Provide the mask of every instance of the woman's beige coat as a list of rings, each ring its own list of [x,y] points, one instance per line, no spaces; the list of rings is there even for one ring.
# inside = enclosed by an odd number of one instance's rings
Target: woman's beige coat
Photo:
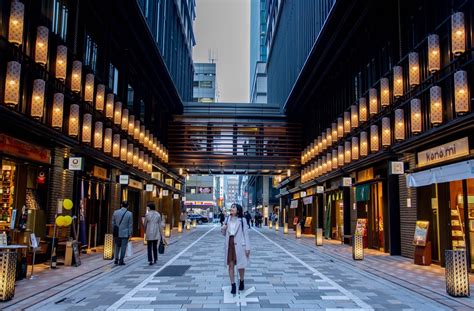
[[[145,217],[144,226],[146,235],[146,239],[147,241],[151,241],[155,240],[160,241],[161,237],[162,229],[162,221],[161,216],[158,212],[154,210],[150,210],[146,215]]]
[[[237,230],[234,239],[237,261],[237,269],[243,269],[247,267],[249,260],[245,253],[246,250],[250,251],[249,231],[248,226],[245,226],[247,221],[243,218],[241,219],[237,218]],[[228,225],[226,230],[221,229],[221,231],[225,236],[225,256],[224,254],[225,260],[224,262],[227,267],[227,260],[229,241],[229,232]],[[231,218],[226,218],[225,225],[230,219]],[[244,227],[241,227],[243,223]]]

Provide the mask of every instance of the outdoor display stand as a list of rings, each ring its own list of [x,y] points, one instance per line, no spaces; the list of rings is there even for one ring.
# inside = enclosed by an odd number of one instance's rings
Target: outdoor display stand
[[[6,301],[11,299],[14,297],[15,289],[15,284],[17,265],[17,250],[25,248],[27,247],[23,245],[2,245],[0,248],[0,301]]]
[[[316,246],[322,246],[323,244],[323,232],[322,228],[317,228],[316,231],[315,240]]]
[[[103,259],[106,260],[111,260],[113,259],[114,245],[114,241],[113,234],[105,234],[104,241],[104,246]]]
[[[467,260],[467,255],[465,250],[445,250],[446,266],[445,272],[446,278],[446,289],[447,293],[451,296],[458,297],[469,297],[470,295],[469,276]]]
[[[352,249],[352,256],[354,260],[363,260],[364,258],[363,238],[363,236],[359,235],[355,235],[353,236]]]
[[[432,264],[431,244],[428,240],[428,235],[429,221],[417,221],[416,224],[415,232],[414,236],[413,245],[415,245],[414,258],[414,263],[418,265],[424,265],[428,266]]]

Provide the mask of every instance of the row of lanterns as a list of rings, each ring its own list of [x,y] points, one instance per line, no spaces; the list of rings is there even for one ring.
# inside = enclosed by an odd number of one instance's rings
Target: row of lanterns
[[[105,94],[106,89],[104,84],[97,84],[95,96],[95,109],[103,113],[125,132],[139,142],[142,148],[146,149],[158,157],[164,162],[168,162],[168,153],[166,148],[146,129],[144,125],[131,114],[127,108],[122,109],[122,105],[120,101],[115,102],[115,95],[111,93]],[[17,106],[19,102],[20,92],[21,64],[15,61],[7,62],[4,103],[10,106]],[[23,30],[24,6],[21,2],[14,0],[11,4],[8,38],[10,42],[19,45],[23,43]],[[42,118],[44,113],[45,91],[46,82],[41,79],[33,80],[30,115],[35,118]],[[35,48],[35,61],[43,66],[47,64],[49,28],[42,26],[38,26]],[[58,129],[62,129],[64,104],[64,94],[56,93],[53,97],[53,102],[51,126]],[[55,78],[65,82],[67,69],[67,47],[61,45],[57,47],[55,73]],[[82,62],[75,60],[72,64],[71,82],[70,87],[73,92],[80,93],[82,84]],[[73,103],[70,108],[68,135],[77,137],[79,133],[79,106]],[[84,101],[92,103],[94,99],[95,76],[90,73],[85,75]],[[91,143],[92,114],[84,114],[83,118],[82,141],[86,143]],[[102,142],[102,121],[95,122],[94,147],[101,148]],[[132,161],[126,161],[131,165],[136,154],[137,162],[134,166],[139,167],[141,162],[145,162],[145,155],[139,156],[140,152],[135,152],[138,147],[132,147]],[[107,143],[111,141],[112,129],[107,128],[105,134],[104,152],[110,152]],[[118,152],[113,152],[113,157],[119,157]],[[127,146],[127,154],[130,148]]]
[[[369,91],[369,108],[365,97],[360,98],[357,105],[351,105],[350,111],[345,111],[342,117],[333,122],[331,127],[324,131],[302,152],[301,159],[302,164],[306,164],[316,158],[318,158],[301,171],[302,182],[316,178],[335,169],[367,155],[369,151],[367,136],[367,132],[362,131],[360,137],[352,137],[351,141],[346,141],[330,150],[326,151],[340,139],[342,139],[360,124],[368,121],[368,117],[378,113],[378,90],[372,87]],[[467,75],[466,71],[460,70],[454,73],[454,109],[457,114],[464,114],[469,112],[470,106]],[[452,31],[452,53],[457,56],[465,52],[464,14],[459,12],[452,15],[451,19]],[[443,108],[441,87],[433,85],[430,89],[429,115],[431,124],[437,126],[443,122]],[[433,34],[428,37],[428,64],[430,73],[440,70],[439,35]],[[410,101],[410,125],[411,133],[416,134],[422,132],[422,112],[420,99],[415,98]],[[403,109],[395,109],[394,114],[394,138],[398,141],[405,139],[405,113]],[[410,71],[408,76],[410,86],[417,86],[420,82],[418,66],[418,53],[412,51],[408,58]],[[394,66],[393,71],[393,94],[396,99],[403,95],[403,72],[401,66]],[[380,81],[380,106],[385,107],[390,105],[389,79],[383,77]],[[390,118],[386,117],[382,119],[382,147],[388,147],[391,143],[391,135]],[[379,152],[379,134],[377,125],[371,125],[370,130],[370,152]]]

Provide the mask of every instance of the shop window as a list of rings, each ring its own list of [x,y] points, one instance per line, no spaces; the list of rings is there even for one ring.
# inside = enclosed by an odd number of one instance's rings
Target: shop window
[[[51,29],[53,33],[57,33],[63,41],[66,41],[67,32],[68,14],[68,9],[66,1],[62,0],[51,0],[51,19],[52,25]],[[44,2],[49,2],[48,0]]]
[[[86,35],[85,44],[85,50],[84,61],[85,65],[90,67],[95,74],[96,69],[97,55],[97,44],[93,41],[91,36],[88,34]]]
[[[16,168],[14,162],[4,161],[2,163],[0,181],[0,231],[8,230],[12,215],[12,211],[14,206],[15,178],[15,170]]]
[[[212,81],[200,81],[199,83],[199,87],[202,88],[212,88],[213,86]]]

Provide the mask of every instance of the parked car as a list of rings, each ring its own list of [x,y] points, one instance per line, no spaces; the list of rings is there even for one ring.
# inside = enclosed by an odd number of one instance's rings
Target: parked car
[[[188,216],[188,220],[191,221],[195,220],[200,224],[204,223],[208,223],[209,221],[207,217],[199,214],[189,214]]]

